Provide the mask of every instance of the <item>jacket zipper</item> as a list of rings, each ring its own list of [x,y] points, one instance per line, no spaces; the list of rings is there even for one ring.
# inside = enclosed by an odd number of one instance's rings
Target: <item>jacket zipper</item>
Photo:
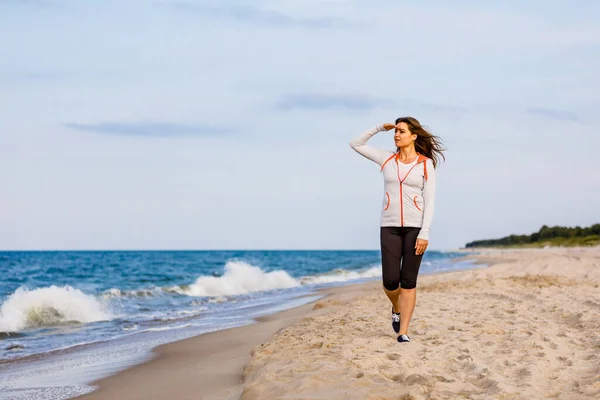
[[[401,226],[403,226],[403,188],[402,181],[400,181],[400,196],[401,214]]]
[[[396,158],[397,166],[397,174],[399,182],[400,191],[399,196],[400,207],[401,215],[401,219],[400,221],[401,223],[402,228],[403,226],[403,185],[402,187],[403,180],[400,178],[398,161]]]

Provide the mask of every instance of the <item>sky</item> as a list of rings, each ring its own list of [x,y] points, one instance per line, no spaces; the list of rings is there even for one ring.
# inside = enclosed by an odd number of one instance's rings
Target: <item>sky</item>
[[[182,249],[378,249],[383,183],[378,166],[350,149],[349,141],[365,130],[401,116],[414,116],[444,141],[446,161],[437,168],[436,207],[428,248],[436,250],[457,249],[469,241],[536,232],[542,225],[586,226],[600,222],[600,24],[600,2],[582,0],[574,7],[566,1],[398,1],[386,0],[122,1],[0,0],[0,250]],[[392,131],[377,134],[369,144],[394,150]]]

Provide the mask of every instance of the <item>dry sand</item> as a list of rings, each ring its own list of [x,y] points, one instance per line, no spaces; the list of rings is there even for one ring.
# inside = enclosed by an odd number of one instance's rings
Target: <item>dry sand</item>
[[[414,399],[596,399],[600,398],[600,247],[586,249],[560,249],[489,251],[471,258],[493,265],[488,268],[420,276],[417,304],[409,332],[411,343],[398,343],[390,322],[390,305],[379,282],[328,289],[328,297],[315,303],[274,315],[255,325],[197,337],[158,348],[159,358],[99,382],[101,390],[87,397],[108,399],[161,398],[184,399]]]
[[[490,268],[420,277],[417,305],[410,329],[411,343],[397,343],[390,322],[389,302],[381,290],[341,305],[330,300],[317,303],[318,307],[331,308],[329,313],[308,317],[275,335],[269,342],[254,349],[252,359],[245,369],[245,382],[241,399],[453,399],[460,398],[483,399],[529,399],[554,398],[575,399],[600,399],[600,249],[580,251],[556,250],[493,252],[479,258],[495,264]]]

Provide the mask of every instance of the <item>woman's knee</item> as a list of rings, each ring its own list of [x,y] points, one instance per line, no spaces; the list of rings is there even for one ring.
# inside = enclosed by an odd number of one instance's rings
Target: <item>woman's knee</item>
[[[397,290],[400,286],[400,284],[399,280],[395,279],[391,279],[383,277],[383,285],[386,290],[391,291]]]
[[[417,286],[417,279],[416,277],[414,278],[405,278],[401,279],[400,286],[403,289],[415,289]]]

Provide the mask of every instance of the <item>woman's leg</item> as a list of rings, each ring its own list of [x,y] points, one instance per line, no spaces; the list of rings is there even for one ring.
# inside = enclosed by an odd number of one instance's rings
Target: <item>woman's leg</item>
[[[399,286],[397,290],[391,291],[389,290],[384,287],[384,291],[389,299],[393,306],[393,311],[396,313],[401,313],[400,300],[401,292],[402,289]]]
[[[381,227],[380,234],[382,265],[382,276],[384,291],[391,302],[393,306],[394,312],[400,312],[400,268],[402,249],[402,237],[399,235],[398,228],[392,227]]]
[[[399,298],[401,318],[399,335],[407,334],[409,325],[416,303],[416,294],[417,278],[421,262],[423,256],[415,254],[415,247],[417,236],[420,230],[419,228],[404,228],[403,243],[402,265],[400,282],[401,286]]]
[[[412,289],[399,289],[400,291],[399,301],[400,305],[400,312],[402,317],[400,323],[400,331],[397,333],[400,335],[408,333],[408,329],[410,320],[412,316],[416,303],[416,288]]]

